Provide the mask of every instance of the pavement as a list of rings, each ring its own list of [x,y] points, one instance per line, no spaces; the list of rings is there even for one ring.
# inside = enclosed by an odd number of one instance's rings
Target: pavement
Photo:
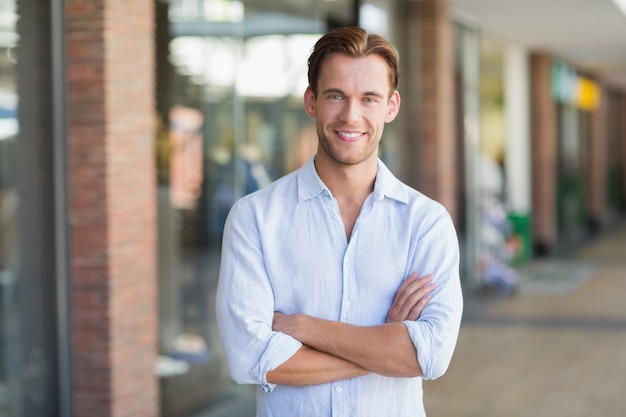
[[[565,257],[535,260],[518,268],[520,283],[516,292],[507,296],[474,292],[466,294],[464,317],[455,354],[447,373],[436,381],[424,381],[424,397],[427,417],[626,417],[626,222],[622,222]],[[248,396],[232,401],[194,417],[254,417],[254,399]]]
[[[518,291],[510,297],[468,293],[464,318],[455,354],[447,373],[438,380],[424,382],[426,412],[431,417],[626,417],[626,223],[620,223],[610,231],[591,241],[564,258],[534,261],[519,268],[521,279]]]

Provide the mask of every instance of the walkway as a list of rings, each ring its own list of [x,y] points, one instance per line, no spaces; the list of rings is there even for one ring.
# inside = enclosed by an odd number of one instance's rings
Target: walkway
[[[428,417],[622,417],[626,415],[626,223],[579,250],[566,260],[534,262],[520,269],[524,277],[519,293],[510,297],[480,296],[474,295],[466,299],[467,308],[456,352],[447,374],[438,380],[425,382],[425,400]]]

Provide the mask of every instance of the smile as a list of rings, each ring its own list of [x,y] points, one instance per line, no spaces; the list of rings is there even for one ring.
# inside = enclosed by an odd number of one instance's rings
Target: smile
[[[345,140],[349,141],[354,140],[359,138],[364,134],[360,132],[344,132],[338,131],[337,134],[343,138]]]

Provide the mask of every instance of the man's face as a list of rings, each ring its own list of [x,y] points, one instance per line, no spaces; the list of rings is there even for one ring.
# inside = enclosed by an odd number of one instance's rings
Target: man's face
[[[378,156],[378,149],[385,123],[390,122],[396,117],[400,104],[400,97],[397,91],[390,93],[389,76],[390,69],[384,59],[376,55],[354,58],[339,54],[334,54],[323,63],[318,83],[318,92],[317,96],[309,87],[305,93],[305,108],[309,116],[316,119],[317,134],[319,138],[318,157],[328,157],[335,163],[342,165],[356,165]]]

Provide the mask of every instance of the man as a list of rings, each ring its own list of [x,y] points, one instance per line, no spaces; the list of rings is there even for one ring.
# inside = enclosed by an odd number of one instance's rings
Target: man
[[[258,384],[257,417],[368,416],[424,416],[421,380],[440,377],[449,365],[458,334],[462,311],[458,243],[452,221],[444,207],[398,181],[378,158],[379,145],[385,124],[395,119],[400,106],[396,53],[385,39],[354,27],[334,30],[318,40],[309,59],[309,85],[304,94],[305,111],[315,120],[319,142],[317,154],[301,168],[266,187],[237,201],[226,222],[216,312],[228,369],[235,382]]]

